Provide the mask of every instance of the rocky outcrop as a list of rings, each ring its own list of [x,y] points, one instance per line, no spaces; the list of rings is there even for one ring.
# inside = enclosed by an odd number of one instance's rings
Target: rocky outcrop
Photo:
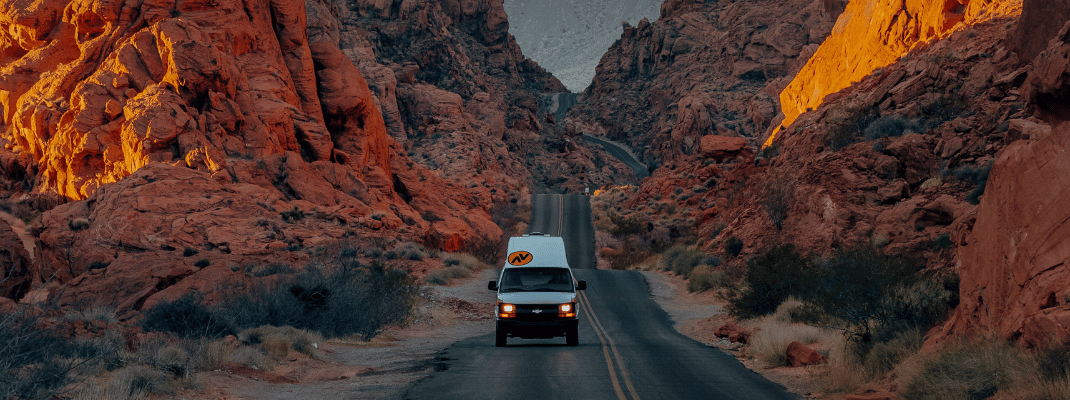
[[[1022,0],[1023,5],[1020,20],[1013,30],[1009,31],[1007,35],[1008,46],[1012,51],[1016,52],[1021,60],[1027,62],[1033,60],[1039,53],[1047,48],[1049,43],[1057,34],[1065,21],[1070,20],[1070,0]]]
[[[606,182],[633,182],[632,172],[596,146],[586,146],[579,135],[566,131],[551,115],[546,94],[566,91],[558,80],[524,56],[509,32],[502,1],[478,1],[386,2],[360,1],[348,10],[339,10],[339,45],[356,63],[377,97],[388,131],[418,163],[450,180],[464,185],[485,204],[507,202],[516,187],[529,185],[536,190],[581,192],[587,187],[599,186]]]
[[[784,118],[781,126],[790,125],[803,113],[817,108],[829,95],[847,87],[880,68],[890,65],[918,45],[931,42],[963,28],[989,19],[1018,14],[1021,10],[1021,0],[957,0],[953,1],[931,0],[916,2],[891,2],[869,0],[850,2],[837,21],[832,33],[781,93],[779,97]],[[775,132],[764,143],[771,144],[775,136]]]
[[[0,275],[0,297],[19,300],[32,288],[33,284],[40,282],[40,276],[36,276],[33,262],[23,245],[21,238],[15,233],[4,219],[0,219]]]
[[[945,329],[945,334],[985,335],[993,332],[1008,339],[1017,339],[1029,346],[1044,347],[1053,339],[1070,344],[1070,245],[1066,239],[1070,234],[1066,222],[1070,217],[1065,183],[1070,177],[1070,162],[1066,156],[1070,145],[1070,115],[1063,106],[1070,104],[1070,69],[1064,60],[1070,52],[1070,22],[1066,22],[1060,32],[1035,59],[1024,84],[1038,114],[1057,127],[1043,130],[1043,124],[1025,125],[1024,134],[1002,151],[994,164],[985,194],[977,211],[976,222],[963,253],[960,290],[962,303]]]
[[[122,306],[139,308],[148,295],[180,283],[196,273],[187,261],[166,261],[187,249],[200,252],[202,259],[238,264],[284,251],[311,248],[342,236],[357,234],[417,241],[453,251],[500,238],[501,232],[488,215],[492,196],[475,196],[463,185],[412,161],[404,147],[391,137],[378,100],[352,59],[375,55],[343,51],[338,45],[337,10],[324,3],[308,3],[314,19],[310,23],[305,2],[261,1],[102,3],[59,0],[7,5],[12,12],[0,16],[0,54],[1,160],[6,187],[18,191],[24,182],[33,183],[33,190],[58,193],[74,201],[47,212],[32,227],[40,239],[32,277],[50,276],[68,284],[58,295],[70,301],[110,297],[107,287],[128,286]],[[426,6],[476,33],[486,44],[509,47],[503,15],[484,3],[467,2],[461,7]],[[526,80],[518,72],[513,87],[530,87],[533,80],[553,81],[548,75]],[[142,286],[115,281],[119,274],[145,278]],[[504,62],[538,68],[514,52]],[[419,32],[418,21],[404,20],[398,24]],[[509,192],[525,183],[514,178]],[[589,162],[586,154],[574,162]]]
[[[953,332],[967,334],[984,334],[992,331],[1008,339],[1019,339],[1031,346],[1046,346],[1053,337],[1064,343],[1070,342],[1070,246],[1065,239],[1070,236],[1069,213],[1067,186],[1053,183],[1070,180],[1070,161],[1063,154],[1070,150],[1070,124],[1064,123],[1045,138],[1017,141],[1003,150],[995,164],[983,199],[977,213],[977,220],[963,254],[960,289],[962,302],[949,326]]]
[[[643,20],[635,26],[626,27],[621,37],[602,58],[594,80],[584,93],[582,102],[569,112],[571,129],[604,136],[630,145],[646,163],[653,164],[699,153],[701,137],[711,134],[749,138],[752,145],[778,117],[777,94],[828,34],[836,17],[823,1],[765,1],[722,4],[688,0],[664,2],[660,19],[654,22]]]

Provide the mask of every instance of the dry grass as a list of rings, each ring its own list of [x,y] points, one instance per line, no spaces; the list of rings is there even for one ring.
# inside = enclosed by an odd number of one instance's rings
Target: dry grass
[[[442,259],[445,267],[431,272],[424,276],[423,280],[428,283],[438,285],[446,285],[456,279],[467,278],[476,272],[491,268],[488,264],[482,262],[473,255],[462,253],[449,253],[443,255]]]
[[[1070,367],[1067,363],[1066,346],[1057,346],[1052,349],[1036,351],[1023,349],[1005,341],[997,339],[974,341],[963,341],[952,344],[937,353],[913,355],[896,366],[897,385],[904,389],[899,393],[904,399],[913,400],[960,398],[1013,398],[1029,400],[1043,400],[1070,399]],[[1051,354],[1059,356],[1053,370]]]
[[[145,398],[151,395],[164,395],[173,393],[175,389],[175,383],[168,374],[157,369],[141,365],[132,365],[105,375],[101,376],[94,381],[89,382],[82,388],[74,393],[72,397],[75,400],[120,400]]]
[[[260,327],[247,329],[239,332],[237,336],[238,340],[247,345],[258,346],[265,352],[279,358],[284,357],[292,350],[308,355],[313,355],[314,349],[318,347],[318,343],[323,342],[323,337],[316,333],[291,327],[278,327],[265,325]]]
[[[838,331],[825,328],[820,328],[798,323],[791,322],[790,311],[795,308],[802,306],[801,302],[793,298],[789,298],[778,307],[776,312],[758,320],[751,326],[754,331],[744,350],[749,356],[757,358],[771,367],[787,365],[786,350],[791,342],[798,341],[809,346],[819,342],[822,348],[829,348],[842,347],[843,337]]]

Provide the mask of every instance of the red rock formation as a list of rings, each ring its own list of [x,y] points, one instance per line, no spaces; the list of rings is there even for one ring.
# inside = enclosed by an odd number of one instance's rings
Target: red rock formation
[[[700,152],[700,138],[710,134],[751,138],[752,144],[777,118],[777,94],[830,32],[835,16],[822,1],[770,1],[719,3],[685,0],[664,2],[661,18],[654,22],[641,21],[634,27],[626,27],[620,40],[611,47],[599,63],[596,76],[585,92],[583,101],[568,113],[572,129],[605,136],[632,146],[644,161],[650,163],[664,162]]]
[[[964,27],[994,18],[1021,13],[1021,0],[984,1],[980,0],[928,0],[917,2],[892,2],[877,0],[851,2],[840,16],[832,33],[785,89],[780,94],[781,109],[784,116],[781,126],[790,125],[802,114],[819,106],[827,96],[851,85],[875,70],[893,63],[916,46],[941,38]],[[771,145],[776,135],[776,131],[766,140],[765,145]]]
[[[981,334],[993,331],[1009,339],[1019,338],[1030,346],[1044,346],[1053,337],[1065,343],[1070,342],[1070,246],[1066,239],[1070,236],[1069,212],[1070,206],[1065,203],[1070,194],[1066,185],[1055,183],[1070,181],[1070,159],[1058,155],[1070,150],[1070,124],[1064,123],[1045,138],[1018,141],[1005,148],[994,166],[985,195],[978,210],[973,232],[964,251],[961,275],[961,304],[948,327],[956,333]]]
[[[77,200],[44,214],[36,223],[40,274],[71,283],[62,296],[108,298],[106,288],[123,284],[105,270],[156,277],[121,298],[124,307],[139,307],[148,296],[188,278],[188,265],[160,262],[187,247],[206,252],[205,259],[241,262],[292,247],[312,247],[351,232],[421,241],[455,251],[502,234],[486,212],[491,202],[475,197],[465,188],[411,161],[403,148],[390,135],[372,92],[351,59],[323,34],[309,42],[305,2],[288,1],[144,2],[135,5],[59,0],[12,4],[0,19],[0,116],[0,159],[5,179],[22,179],[36,174],[35,190],[55,192]],[[502,13],[494,14],[494,5],[466,1],[460,8],[445,7],[458,24],[473,25],[483,41],[509,47]],[[502,61],[535,67],[516,50]],[[334,15],[316,14],[315,28],[337,22]],[[283,213],[314,216],[291,225]],[[145,268],[148,259],[160,267]]]
[[[819,353],[797,341],[794,341],[790,343],[785,351],[787,362],[791,367],[797,367],[816,364],[826,362],[825,357]]]
[[[6,221],[0,218],[0,298],[7,298],[17,300],[21,299],[31,288],[35,284],[40,282],[40,276],[36,275],[32,260],[23,246],[21,239],[11,228]]]

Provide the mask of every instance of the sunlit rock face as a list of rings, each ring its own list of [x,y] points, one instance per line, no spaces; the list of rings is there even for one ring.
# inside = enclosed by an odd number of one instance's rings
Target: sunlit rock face
[[[449,181],[409,159],[405,148],[390,136],[375,96],[350,55],[338,47],[339,35],[310,34],[310,26],[338,25],[338,9],[326,2],[278,0],[167,1],[2,0],[0,6],[0,140],[0,173],[26,191],[60,194],[70,202],[41,214],[30,229],[38,239],[33,270],[22,274],[40,285],[43,278],[76,286],[111,287],[112,272],[145,268],[145,274],[163,273],[162,277],[124,305],[137,308],[144,297],[186,278],[190,261],[179,257],[187,247],[222,265],[241,265],[289,249],[308,249],[354,234],[423,242],[450,251],[501,237],[501,230],[492,222],[483,203],[460,184]],[[458,22],[481,26],[487,40],[505,42],[494,32],[504,31],[504,13],[464,14],[477,8],[466,2],[457,12]],[[156,270],[151,260],[167,260],[187,272],[173,276]],[[329,9],[310,23],[307,9],[318,9]],[[4,264],[5,274],[23,267]]]
[[[866,0],[850,2],[837,21],[832,33],[791,82],[780,94],[781,109],[784,116],[782,126],[790,125],[800,115],[808,110],[816,109],[828,95],[843,89],[877,69],[893,63],[917,45],[941,38],[963,27],[997,17],[1020,14],[1022,0],[920,0],[912,1]],[[774,140],[772,135],[765,143],[770,144]]]
[[[627,28],[599,62],[596,76],[584,93],[584,100],[568,114],[574,129],[611,138],[631,145],[645,162],[656,164],[699,153],[702,136],[713,134],[747,138],[754,143],[777,120],[778,106],[776,96],[830,32],[841,2],[818,0],[727,2],[707,2],[691,0],[675,0],[663,3],[660,17],[655,21],[644,20]]]
[[[504,4],[510,23],[510,32],[527,56],[552,73],[572,92],[581,92],[588,86],[595,74],[595,68],[604,53],[620,37],[625,25],[635,26],[643,18],[653,21],[658,18],[662,0],[506,0]]]

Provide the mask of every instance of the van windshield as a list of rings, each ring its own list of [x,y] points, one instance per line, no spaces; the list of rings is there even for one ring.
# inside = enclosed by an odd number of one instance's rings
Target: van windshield
[[[572,278],[568,268],[542,267],[540,268],[508,268],[504,272],[501,280],[500,293],[519,292],[570,292],[574,290]]]

